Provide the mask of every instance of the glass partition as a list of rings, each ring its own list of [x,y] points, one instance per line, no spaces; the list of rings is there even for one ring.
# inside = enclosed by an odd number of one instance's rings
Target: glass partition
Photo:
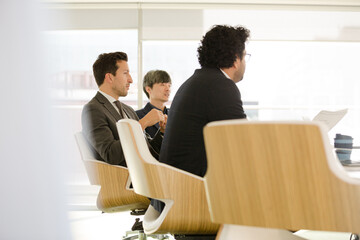
[[[137,97],[137,60],[138,56],[137,39],[137,30],[67,30],[65,31],[48,31],[44,33],[44,41],[50,54],[49,62],[53,62],[50,69],[51,93],[56,102],[62,105],[82,105],[90,100],[95,94],[98,88],[94,79],[92,70],[92,66],[99,54],[109,52],[122,51],[128,54],[128,62],[132,76],[134,81],[130,89],[128,96],[123,99],[130,105],[136,105]]]

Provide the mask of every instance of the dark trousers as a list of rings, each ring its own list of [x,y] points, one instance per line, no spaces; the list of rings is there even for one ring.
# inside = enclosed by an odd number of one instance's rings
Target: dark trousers
[[[165,205],[162,201],[155,199],[150,199],[151,201],[150,203],[155,209],[156,210],[160,213],[161,213],[165,206]]]

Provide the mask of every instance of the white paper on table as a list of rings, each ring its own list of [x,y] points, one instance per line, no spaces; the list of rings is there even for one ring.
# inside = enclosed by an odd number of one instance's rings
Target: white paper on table
[[[323,110],[318,113],[314,118],[313,121],[318,121],[323,123],[327,126],[328,130],[331,130],[346,114],[348,110],[349,109],[341,109],[343,110],[333,111],[329,111]]]

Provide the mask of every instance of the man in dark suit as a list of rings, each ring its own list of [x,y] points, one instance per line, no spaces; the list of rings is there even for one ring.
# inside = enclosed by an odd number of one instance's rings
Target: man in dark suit
[[[98,86],[99,90],[93,99],[84,106],[82,113],[82,122],[83,132],[92,150],[98,158],[108,163],[117,165],[126,166],[126,164],[119,138],[118,132],[115,123],[121,119],[128,118],[138,120],[141,125],[143,130],[147,127],[151,126],[158,122],[160,123],[160,129],[153,139],[147,135],[147,139],[149,144],[149,148],[154,157],[158,159],[158,155],[160,151],[162,140],[162,134],[165,130],[166,122],[163,114],[161,111],[154,109],[147,114],[140,121],[134,110],[129,106],[117,100],[120,98],[127,95],[131,83],[133,82],[129,71],[127,54],[122,52],[115,52],[101,54],[93,65],[94,76]]]
[[[245,70],[246,64],[245,58],[250,55],[246,53],[245,44],[249,36],[249,30],[242,27],[235,27],[216,25],[204,36],[198,49],[198,59],[201,66],[188,80],[184,82],[175,95],[168,118],[167,125],[160,155],[160,162],[168,164],[200,176],[204,176],[207,168],[207,162],[203,136],[203,128],[207,123],[218,120],[246,118],[243,108],[240,93],[235,83],[242,81]]]
[[[147,97],[149,98],[150,102],[146,104],[144,108],[137,110],[136,113],[140,119],[143,117],[153,109],[157,109],[163,112],[165,118],[168,114],[168,110],[165,105],[165,104],[169,99],[171,89],[171,79],[169,75],[166,71],[160,70],[152,70],[147,73],[144,77],[143,84],[143,90]],[[145,131],[153,138],[157,132],[159,128],[159,122],[154,125],[146,128]]]

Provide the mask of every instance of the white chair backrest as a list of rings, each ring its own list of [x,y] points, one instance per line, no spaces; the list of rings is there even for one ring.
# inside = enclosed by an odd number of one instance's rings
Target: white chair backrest
[[[87,142],[82,132],[77,132],[76,134],[75,132],[75,137],[81,156],[81,157],[83,161],[93,160],[97,160],[89,147]]]
[[[124,119],[117,122],[117,127],[121,144],[132,182],[135,192],[145,196],[149,196],[150,192],[147,180],[147,173],[144,168],[144,162],[157,162],[151,154],[149,150],[145,139],[144,134],[138,121],[130,119]]]

